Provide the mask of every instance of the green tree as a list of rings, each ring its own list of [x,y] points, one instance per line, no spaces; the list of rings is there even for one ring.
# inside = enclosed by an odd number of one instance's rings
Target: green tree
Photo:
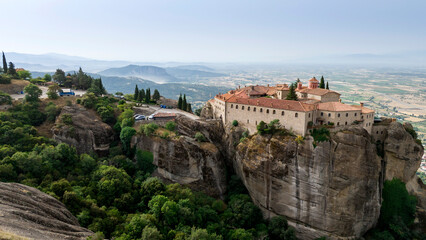
[[[123,145],[123,150],[128,153],[130,152],[130,142],[132,137],[136,134],[136,130],[134,128],[130,127],[123,127],[120,133],[120,139]]]
[[[156,89],[154,91],[153,98],[156,102],[157,101],[160,99],[160,94],[158,90]]]
[[[291,84],[289,88],[289,92],[286,98],[286,100],[293,100],[297,101],[298,99],[295,89],[295,88],[294,84]]]
[[[190,102],[189,104],[188,102],[186,111],[190,113],[192,113],[192,108]]]
[[[137,101],[139,100],[139,92],[138,85],[135,86],[134,95],[134,100]]]
[[[383,199],[379,221],[379,226],[385,227],[390,225],[395,218],[400,218],[403,224],[409,226],[413,223],[417,201],[415,197],[408,194],[404,182],[395,178],[390,181],[385,181],[383,189],[382,197]]]
[[[139,102],[143,102],[145,99],[145,94],[146,96],[145,91],[146,90],[142,89],[139,91],[138,100]]]
[[[148,105],[150,103],[151,99],[151,94],[150,89],[149,87],[146,91],[145,97],[145,101]]]
[[[288,223],[286,218],[282,216],[275,216],[270,219],[268,226],[268,231],[269,239],[274,240],[279,240],[296,239],[295,236],[294,229],[288,226]]]
[[[211,234],[208,233],[206,229],[197,229],[194,227],[193,226],[190,236],[186,239],[191,240],[222,240],[222,238],[221,236],[217,236],[215,233]]]
[[[178,109],[182,109],[182,95],[180,94],[178,102]]]
[[[186,111],[187,107],[186,93],[185,95],[184,93],[182,104],[182,108],[181,109],[185,111]]]
[[[97,79],[93,79],[91,87],[86,91],[94,93],[96,96],[100,96],[107,93],[106,92],[106,91],[102,83],[102,82],[101,78]]]
[[[8,72],[7,73],[12,76],[15,77],[17,76],[17,71],[16,73],[15,65],[11,62],[9,62]]]
[[[43,78],[45,81],[50,82],[52,80],[52,76],[50,74],[46,73]]]
[[[31,79],[31,73],[29,71],[25,70],[20,70],[22,71],[18,71],[17,74],[18,78],[23,80],[30,79]]]
[[[122,169],[118,169],[115,167],[102,165],[93,175],[93,181],[98,183],[96,187],[98,200],[99,200],[101,204],[105,204],[109,205],[113,202],[115,198],[119,198],[123,194],[129,192],[131,189],[131,179],[127,173]]]
[[[57,116],[59,115],[60,111],[54,103],[51,102],[46,106],[45,111],[47,116],[47,120],[51,122],[54,122]]]
[[[328,80],[326,84],[326,89],[329,90],[329,85]]]
[[[55,84],[52,85],[48,87],[48,91],[47,94],[49,99],[57,99],[59,97],[58,93],[57,93],[60,89],[59,85],[55,83]]]
[[[31,84],[27,85],[24,89],[25,94],[26,92],[25,100],[29,102],[35,102],[39,101],[39,98],[42,94],[42,90],[35,85],[30,83]]]
[[[143,230],[141,238],[143,240],[161,240],[163,238],[161,234],[157,229],[158,228],[154,227],[146,226]]]
[[[252,233],[244,229],[239,228],[231,231],[231,235],[230,239],[233,240],[252,240],[253,238],[253,237]],[[271,240],[273,240],[272,237]]]
[[[325,84],[324,77],[322,76],[320,81],[319,88],[325,89],[323,88],[325,88]]]
[[[6,58],[4,52],[2,52],[3,67],[3,71],[4,73],[8,73],[8,70]]]
[[[66,79],[65,72],[61,69],[57,69],[55,73],[52,77],[54,81],[58,83],[60,85],[64,85],[66,81]]]

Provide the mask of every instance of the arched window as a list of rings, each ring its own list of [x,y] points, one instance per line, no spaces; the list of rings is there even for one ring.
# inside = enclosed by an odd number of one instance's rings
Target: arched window
[[[266,113],[269,114],[269,109],[268,110],[267,108]]]
[[[323,116],[323,114],[325,113],[321,112],[321,116]]]
[[[348,117],[348,115],[350,114],[346,113],[346,117]]]
[[[250,111],[250,107],[248,107],[247,110]]]
[[[254,107],[253,111],[256,112],[256,107]]]
[[[340,113],[339,112],[338,117],[340,117]]]
[[[308,115],[309,119],[311,117],[311,113],[309,113]]]
[[[242,110],[244,110],[244,106],[242,106]]]
[[[233,108],[233,104],[231,104],[231,108]]]
[[[295,113],[295,117],[298,117],[298,113]]]
[[[276,110],[273,110],[273,114],[276,114]]]
[[[328,113],[328,117],[331,117],[331,113]]]
[[[282,110],[281,115],[284,116],[284,111],[283,112]]]
[[[357,113],[354,113],[354,116],[357,116]]]
[[[339,124],[341,123],[337,122],[337,126],[341,125]]]
[[[347,122],[345,122],[345,125],[347,125]]]
[[[235,108],[238,109],[238,105],[237,104]]]
[[[260,108],[260,112],[263,112],[263,110],[264,109]]]

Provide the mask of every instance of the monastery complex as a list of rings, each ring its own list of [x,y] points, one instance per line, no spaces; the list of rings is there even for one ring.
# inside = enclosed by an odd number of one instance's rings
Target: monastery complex
[[[340,94],[331,90],[319,88],[319,82],[315,77],[310,79],[307,86],[303,86],[302,82],[299,81],[295,90],[299,100],[285,100],[290,90],[288,84],[278,84],[275,86],[250,86],[236,89],[224,94],[219,94],[209,101],[212,105],[213,115],[214,119],[220,119],[226,124],[237,120],[241,126],[245,127],[252,133],[257,131],[256,127],[261,120],[267,123],[277,118],[281,125],[299,135],[305,136],[310,129],[324,125],[334,129],[341,129],[348,125],[357,124],[363,126],[370,134],[374,121],[374,110],[364,107],[362,102],[360,105],[350,105],[342,103],[340,98]]]

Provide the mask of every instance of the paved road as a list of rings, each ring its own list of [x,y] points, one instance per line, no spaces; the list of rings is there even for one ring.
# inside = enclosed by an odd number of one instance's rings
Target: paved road
[[[200,119],[200,117],[194,114],[189,113],[181,110],[179,109],[167,109],[161,108],[157,106],[151,106],[150,104],[149,108],[155,111],[154,112],[153,114],[160,113],[172,113],[185,115],[185,116],[194,120],[196,120]],[[146,110],[147,108],[140,107],[136,107],[134,108],[138,108]]]

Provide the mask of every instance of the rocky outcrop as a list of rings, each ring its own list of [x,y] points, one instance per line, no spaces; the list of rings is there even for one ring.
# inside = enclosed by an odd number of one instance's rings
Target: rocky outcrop
[[[78,105],[71,106],[64,106],[52,130],[53,134],[53,139],[74,146],[79,154],[84,153],[96,152],[101,155],[108,153],[110,143],[113,141],[113,130],[108,124],[104,123],[94,111],[86,109]],[[72,122],[67,124],[63,122],[63,115],[68,114],[71,116]]]
[[[149,137],[142,135],[133,136],[132,144],[138,148],[153,152],[154,164],[157,166],[156,175],[164,179],[186,185],[197,191],[201,191],[213,197],[222,197],[226,190],[226,169],[223,156],[217,146],[211,142],[221,137],[221,127],[215,122],[208,123],[203,121],[194,121],[180,115],[176,120],[178,131],[181,135],[170,139],[165,139],[157,137]],[[198,142],[193,138],[196,132],[202,132],[207,139],[207,142]]]
[[[212,119],[213,117],[213,113],[212,104],[211,106],[210,102],[207,102],[204,107],[203,107],[201,112],[200,117],[207,119]]]
[[[16,183],[4,183],[0,182],[0,240],[4,234],[5,239],[34,239],[38,240],[53,239],[84,239],[93,234],[90,230],[80,227],[77,220],[66,208],[63,204],[54,198],[34,188]]]
[[[423,156],[423,148],[420,144],[416,143],[412,136],[407,132],[405,128],[412,128],[412,126],[407,124],[404,127],[401,123],[395,122],[391,122],[387,128],[387,136],[384,141],[383,151],[384,150],[385,172],[385,179],[390,180],[397,177],[406,183],[412,179],[420,165],[422,154]]]
[[[254,202],[260,207],[267,218],[277,215],[283,215],[287,217],[290,224],[296,228],[298,239],[313,239],[324,236],[334,239],[362,236],[365,232],[375,225],[379,216],[381,200],[380,195],[380,186],[381,160],[376,154],[375,145],[371,143],[369,134],[362,128],[354,127],[344,131],[333,133],[329,142],[322,142],[314,149],[312,137],[305,139],[303,143],[297,143],[293,136],[266,136],[254,135],[244,142],[238,145],[235,160],[236,171],[242,179]]]

